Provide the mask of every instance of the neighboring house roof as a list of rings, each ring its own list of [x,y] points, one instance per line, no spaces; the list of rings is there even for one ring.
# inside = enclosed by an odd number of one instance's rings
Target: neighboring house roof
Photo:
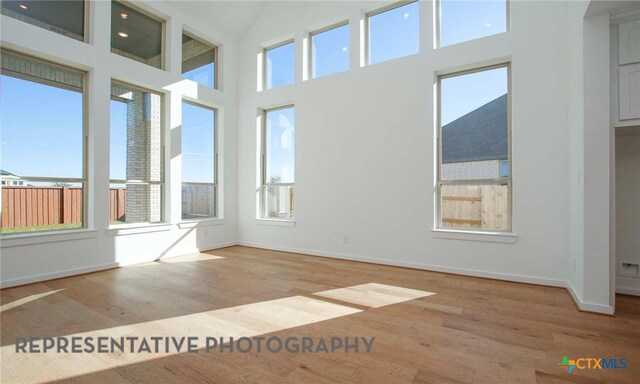
[[[502,159],[508,159],[508,116],[507,95],[505,94],[457,119],[442,127],[442,163],[452,163]]]
[[[14,174],[4,170],[0,169],[0,176],[18,176]]]

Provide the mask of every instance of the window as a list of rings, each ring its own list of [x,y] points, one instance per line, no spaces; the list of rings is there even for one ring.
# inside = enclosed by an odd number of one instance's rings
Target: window
[[[78,228],[84,226],[84,189],[86,182],[85,164],[84,97],[84,74],[78,71],[3,50],[1,58],[0,100],[1,120],[1,160],[2,200],[1,233],[13,233]]]
[[[281,45],[264,50],[265,64],[264,70],[265,72],[265,88],[270,89],[295,83],[294,82],[295,68],[295,56],[294,58],[295,45],[293,41],[291,41]]]
[[[163,23],[160,21],[130,7],[120,2],[112,1],[111,28],[111,52],[148,65],[158,68],[162,68],[163,64],[162,56],[163,36]]]
[[[412,3],[396,6],[390,9],[385,9],[367,15],[368,27],[368,63],[373,64],[390,60],[409,55],[415,54],[419,52],[419,14],[418,1]]]
[[[216,79],[216,65],[215,67],[217,49],[216,48],[193,37],[183,32],[182,37],[182,73],[183,77],[208,87],[217,88]]]
[[[493,231],[511,231],[510,121],[509,80],[509,65],[502,65],[467,72],[443,76],[439,79],[439,153],[438,182],[439,207],[438,227],[447,228]]]
[[[506,0],[475,1],[439,0],[440,15],[439,22],[439,43],[441,47],[463,42],[507,31],[507,24],[508,16]]]
[[[217,180],[216,123],[215,110],[183,101],[182,109],[182,219],[194,219],[211,218],[217,216],[216,206],[217,198]]]
[[[153,92],[113,81],[111,86],[110,129],[110,224],[157,222],[162,221],[162,201],[164,181],[163,169],[162,100],[162,95]]]
[[[1,13],[7,16],[48,30],[77,40],[84,41],[85,31],[85,0],[50,1],[20,0],[21,1],[7,0],[3,0],[1,6]]]
[[[330,28],[330,29],[313,33],[310,37],[311,47],[311,77],[315,78],[349,70],[349,25],[346,23],[339,26]]]
[[[262,217],[272,219],[289,219],[294,217],[294,175],[295,153],[295,131],[294,106],[283,107],[283,108],[268,110],[264,112],[263,120],[262,141]]]

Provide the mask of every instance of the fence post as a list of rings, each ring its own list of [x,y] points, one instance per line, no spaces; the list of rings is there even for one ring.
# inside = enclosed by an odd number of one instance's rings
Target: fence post
[[[67,212],[69,207],[67,207],[67,203],[68,187],[62,187],[61,192],[61,205],[60,220],[63,224],[68,222],[67,217]]]

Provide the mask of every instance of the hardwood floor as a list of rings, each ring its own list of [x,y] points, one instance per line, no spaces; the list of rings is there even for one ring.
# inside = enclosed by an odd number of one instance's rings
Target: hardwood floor
[[[339,260],[243,247],[232,247],[195,255],[1,290],[1,382],[137,383],[242,382],[269,383],[599,383],[638,383],[640,379],[640,298],[618,295],[616,317],[577,312],[567,290]],[[15,353],[16,337],[91,336],[150,336],[243,337],[262,336],[326,338],[341,336],[375,338],[370,352],[293,353],[205,351],[201,342],[199,353],[30,353]],[[563,358],[626,358],[627,369],[574,369],[571,374],[558,365]]]

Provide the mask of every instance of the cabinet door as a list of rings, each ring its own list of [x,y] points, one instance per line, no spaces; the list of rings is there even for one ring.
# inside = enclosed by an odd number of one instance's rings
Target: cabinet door
[[[619,67],[619,116],[620,120],[636,119],[640,119],[640,63],[635,64],[624,65]]]
[[[618,41],[619,55],[619,65],[621,65],[640,62],[640,19],[619,24],[619,37]]]

